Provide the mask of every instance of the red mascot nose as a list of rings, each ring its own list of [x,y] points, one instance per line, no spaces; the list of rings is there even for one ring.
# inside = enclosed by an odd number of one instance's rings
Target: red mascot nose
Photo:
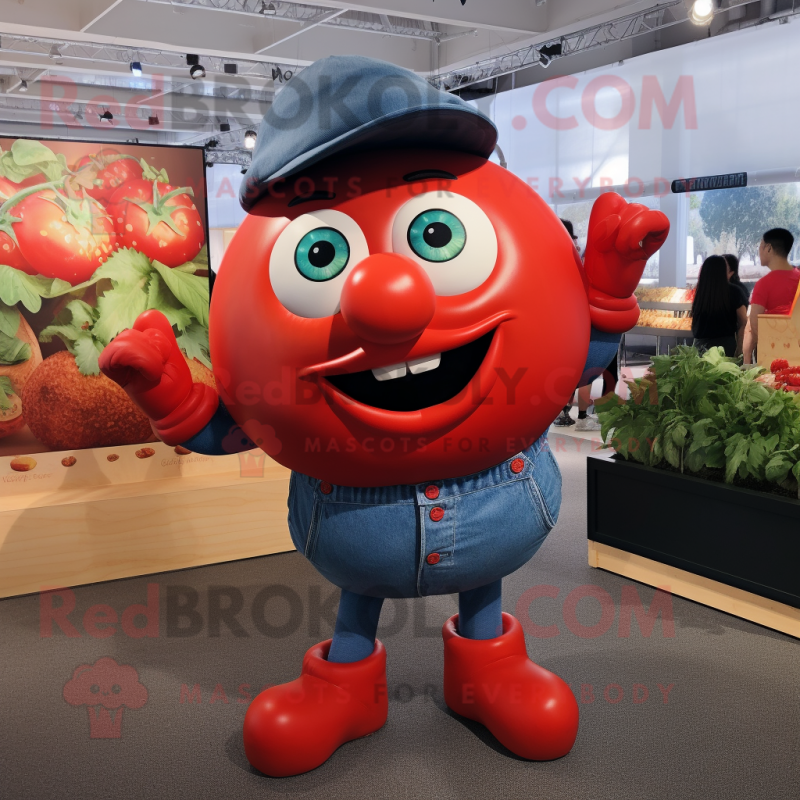
[[[435,292],[430,279],[425,271],[411,259],[397,254],[377,254],[367,257],[354,268],[345,283],[341,297],[341,312],[349,328],[360,337],[379,344],[395,344],[411,340],[420,335],[432,319],[435,309]]]

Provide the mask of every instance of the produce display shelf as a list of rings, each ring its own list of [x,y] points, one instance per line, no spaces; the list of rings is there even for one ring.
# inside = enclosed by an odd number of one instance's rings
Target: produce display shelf
[[[661,328],[642,326],[636,326],[628,332],[629,334],[644,335],[649,335],[661,337],[668,337],[694,339],[691,329]]]
[[[589,564],[793,636],[800,639],[800,581],[796,567],[800,554],[800,501],[794,499],[701,479],[693,475],[665,471],[618,458],[594,455],[587,458],[587,529]],[[619,496],[626,496],[625,514],[620,513]],[[754,546],[753,532],[758,531],[758,544]]]
[[[22,473],[10,468],[11,457],[0,459],[0,598],[28,594],[47,588],[63,588],[295,550],[287,526],[287,498],[290,472],[259,450],[213,458],[193,453],[176,454],[174,449],[158,442],[150,444],[146,458],[138,445],[70,451],[37,453],[27,460],[35,466]]]

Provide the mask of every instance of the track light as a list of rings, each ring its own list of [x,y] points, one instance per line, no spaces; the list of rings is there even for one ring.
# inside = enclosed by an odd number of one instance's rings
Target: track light
[[[221,123],[219,128],[221,132],[229,132],[231,128],[230,124],[226,122],[222,123]]]
[[[538,51],[540,60],[540,64],[543,68],[547,68],[552,63],[553,59],[562,55],[563,53],[563,44],[559,41],[541,47]]]
[[[186,59],[187,64],[190,68],[189,72],[192,79],[198,79],[206,77],[206,72],[204,67],[199,62],[199,56],[195,54],[187,54]]]
[[[158,115],[148,116],[148,123],[150,126],[154,126],[159,125],[160,121]]]
[[[112,113],[107,109],[103,113],[99,115],[101,120],[109,122],[113,121],[114,117]]]
[[[134,76],[139,77],[143,74],[142,66],[139,61],[133,61],[129,64],[131,72]]]
[[[214,166],[214,162],[210,161],[206,161],[205,166],[208,168],[210,168]]]
[[[703,25],[709,24],[714,15],[715,6],[714,5],[714,0],[694,0],[690,12],[689,17],[694,24]]]
[[[245,175],[247,172],[247,167],[242,167],[241,172],[242,175]]]
[[[18,90],[20,93],[24,93],[28,91],[28,84],[26,80],[21,80],[20,83]]]
[[[277,13],[274,3],[266,3],[266,0],[262,0],[260,8],[259,13],[263,15],[273,15]]]
[[[257,133],[252,130],[247,130],[244,136],[244,144],[246,148],[252,150],[255,146],[257,138]]]
[[[225,63],[223,66],[224,74],[234,75],[238,74],[238,67],[236,63]]]
[[[49,53],[49,57],[53,59],[61,58],[63,57],[57,45],[53,44],[50,49]]]

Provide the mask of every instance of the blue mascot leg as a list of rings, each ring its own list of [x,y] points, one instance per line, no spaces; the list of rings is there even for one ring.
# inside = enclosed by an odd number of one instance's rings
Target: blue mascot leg
[[[334,635],[328,658],[328,662],[348,663],[359,661],[368,657],[373,653],[380,614],[384,598],[364,596],[342,589]]]
[[[501,579],[490,584],[460,593],[459,600],[458,632],[462,637],[479,640],[496,638],[502,634],[503,630],[501,611]]]

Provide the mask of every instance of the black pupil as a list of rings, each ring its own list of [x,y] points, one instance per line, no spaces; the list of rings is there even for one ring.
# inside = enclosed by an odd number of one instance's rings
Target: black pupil
[[[449,244],[452,238],[452,232],[449,226],[441,222],[435,222],[426,226],[423,237],[426,244],[433,248],[442,248]]]
[[[319,268],[327,267],[335,258],[335,247],[330,242],[324,241],[320,241],[313,244],[309,252],[309,260],[312,266]]]

